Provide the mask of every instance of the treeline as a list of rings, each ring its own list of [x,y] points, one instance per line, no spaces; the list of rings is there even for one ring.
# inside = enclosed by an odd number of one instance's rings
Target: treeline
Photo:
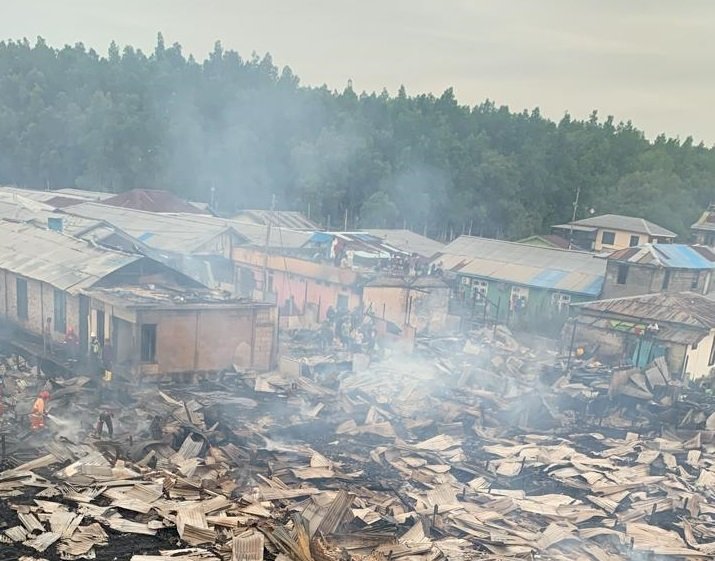
[[[277,208],[301,210],[326,226],[347,227],[403,227],[447,237],[470,231],[474,234],[516,239],[571,219],[576,191],[580,187],[579,218],[590,212],[631,214],[646,218],[683,234],[715,195],[715,153],[702,145],[661,136],[651,143],[631,124],[599,119],[595,112],[586,122],[566,116],[557,123],[542,117],[537,109],[515,113],[488,100],[473,107],[458,104],[450,88],[439,96],[396,94],[358,94],[349,86],[341,92],[301,86],[290,68],[277,69],[269,55],[245,59],[218,44],[203,62],[183,54],[180,45],[166,46],[160,34],[151,55],[128,46],[121,50],[113,42],[104,56],[80,44],[55,49],[40,39],[33,45],[28,40],[0,42],[0,183],[41,188],[71,186],[117,192],[133,188],[163,188],[193,200],[214,201],[217,208],[227,213],[241,207],[269,207],[274,196]]]

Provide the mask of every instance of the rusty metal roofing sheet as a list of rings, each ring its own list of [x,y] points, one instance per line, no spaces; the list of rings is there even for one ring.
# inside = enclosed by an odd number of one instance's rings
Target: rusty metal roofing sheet
[[[687,345],[696,344],[700,342],[709,333],[705,329],[661,323],[659,329],[657,336],[657,340]],[[622,321],[602,317],[580,316],[577,319],[578,324],[613,332],[623,332],[631,326],[624,326]],[[645,322],[641,321],[641,328],[645,330]],[[631,320],[635,324],[640,322]]]
[[[649,321],[674,323],[708,330],[715,327],[715,301],[699,294],[688,292],[681,293],[662,293],[603,300],[573,305],[588,313],[608,314]]]
[[[462,275],[479,277],[532,287],[595,296],[600,294],[605,274],[606,265],[605,260],[596,258],[592,253],[534,246],[520,243],[466,236],[461,236],[447,246],[433,258],[433,262],[441,262],[444,269]]]
[[[257,530],[252,528],[238,535],[233,537],[232,544],[232,561],[262,561],[264,554],[264,537],[262,533]]]
[[[91,286],[107,275],[142,258],[138,255],[132,255],[93,246],[85,241],[76,239],[69,236],[28,224],[14,223],[0,220],[0,268],[33,279],[45,282],[67,292],[74,293]]]

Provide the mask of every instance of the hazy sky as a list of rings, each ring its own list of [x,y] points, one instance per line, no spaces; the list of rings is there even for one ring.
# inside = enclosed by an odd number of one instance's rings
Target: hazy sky
[[[177,42],[201,60],[218,40],[243,54],[271,52],[277,65],[289,65],[304,83],[342,89],[350,78],[356,91],[388,89],[393,94],[402,83],[409,93],[439,92],[452,85],[460,102],[473,105],[488,98],[517,110],[538,106],[550,118],[559,119],[565,111],[582,118],[596,108],[602,116],[613,114],[618,121],[630,119],[652,137],[660,132],[715,143],[715,112],[711,108],[715,95],[715,3],[711,0],[218,0],[27,0],[21,2],[0,0],[0,38],[43,37],[53,46],[80,41],[104,54],[111,40],[152,50],[157,31],[162,31],[167,43]]]

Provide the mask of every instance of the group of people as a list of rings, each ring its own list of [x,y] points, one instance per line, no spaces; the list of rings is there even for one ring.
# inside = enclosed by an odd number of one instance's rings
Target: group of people
[[[337,343],[344,349],[354,352],[372,352],[375,347],[377,334],[372,317],[368,314],[363,314],[358,308],[352,312],[344,311],[337,311],[330,307],[327,311],[325,321],[321,324],[320,334],[321,348],[325,351]]]
[[[38,394],[33,404],[31,411],[29,415],[30,427],[33,432],[40,431],[45,428],[45,420],[48,415],[47,405],[50,400],[50,393],[46,390],[42,390]],[[96,427],[96,436],[101,437],[106,427],[109,438],[113,438],[113,425],[111,412],[107,411],[101,411],[99,415]]]

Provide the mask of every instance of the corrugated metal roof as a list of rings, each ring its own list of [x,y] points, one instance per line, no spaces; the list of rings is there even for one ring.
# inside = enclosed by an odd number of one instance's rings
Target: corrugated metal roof
[[[168,191],[152,189],[133,189],[102,200],[102,204],[151,212],[164,213],[174,213],[205,214],[206,212]]]
[[[443,249],[445,244],[411,231],[404,229],[369,229],[364,231],[381,239],[386,243],[408,253],[416,253],[421,256],[427,258],[431,257]]]
[[[213,240],[229,231],[242,238],[249,244],[263,246],[266,240],[267,226],[199,214],[180,214],[156,213],[110,206],[97,203],[86,203],[66,209],[69,214],[101,219],[116,226],[131,236],[156,249],[181,254],[195,253]],[[269,247],[301,248],[308,240],[311,234],[272,226],[270,236]]]
[[[612,214],[599,215],[575,221],[569,224],[576,226],[591,228],[600,228],[620,230],[647,234],[653,236],[673,238],[677,236],[675,233],[645,219],[636,217]],[[569,225],[560,225],[560,229]]]
[[[562,249],[569,249],[569,240],[559,235],[553,234],[546,234],[542,235],[533,235],[517,241],[521,243],[543,247],[552,247]],[[573,244],[572,244],[573,249],[580,249]]]
[[[710,329],[715,327],[715,301],[699,294],[688,292],[681,293],[661,293],[596,301],[583,304],[574,305],[588,313],[602,313],[640,320],[675,323],[690,326],[695,328]]]
[[[8,194],[13,194],[28,199],[39,202],[43,202],[55,196],[57,192],[43,190],[25,189],[12,186],[0,186],[0,192]]]
[[[635,263],[667,268],[688,269],[702,270],[715,268],[715,255],[708,247],[694,247],[683,244],[646,244],[641,246],[628,248],[616,251],[609,255],[606,259],[622,262]]]
[[[42,202],[25,196],[16,192],[10,192],[0,188],[0,218],[21,221],[27,221],[36,218],[39,213],[51,213],[54,208]]]
[[[346,248],[355,252],[355,255],[374,258],[381,258],[386,259],[394,255],[408,256],[411,252],[410,250],[401,248],[387,240],[367,231],[347,232],[325,232],[319,231],[311,234],[310,241],[312,245],[325,245],[331,243],[335,237],[345,244]]]
[[[30,200],[16,194],[7,193],[0,190],[0,219],[21,222],[31,222],[40,228],[47,228],[49,218],[61,220],[63,233],[86,240],[101,243],[109,237],[115,234],[123,234],[125,238],[130,238],[116,227],[108,224],[102,220],[71,215],[63,212],[56,212],[52,207],[40,202]]]
[[[320,230],[319,226],[310,220],[298,211],[247,209],[238,212],[234,218],[234,220],[245,222],[250,220],[263,225],[268,225],[269,223],[273,226],[288,228],[296,230]]]
[[[116,194],[100,191],[71,188],[63,188],[52,191],[55,193],[82,198],[86,200],[91,200],[100,201],[114,196]]]
[[[230,228],[218,218],[215,222],[204,220],[201,215],[160,214],[88,202],[71,207],[65,211],[69,214],[102,220],[116,226],[131,236],[156,249],[183,254],[193,253],[217,237],[225,233]],[[210,220],[214,217],[204,217]]]
[[[268,243],[269,248],[276,248],[293,249],[303,247],[310,239],[313,232],[273,226],[270,228],[270,237]],[[260,224],[255,224],[232,219],[224,221],[249,240],[252,245],[261,246],[265,246],[267,231],[268,227]]]
[[[491,279],[527,286],[593,296],[600,294],[605,274],[605,260],[596,258],[591,253],[550,248],[484,238],[461,236],[447,246],[432,261],[441,262],[444,269],[460,274]]]
[[[142,258],[138,255],[131,255],[93,246],[85,241],[29,224],[16,223],[0,220],[0,268],[10,271],[29,278],[39,280],[71,293],[90,287],[107,275]]]
[[[683,344],[690,344],[699,343],[709,332],[707,329],[688,326],[680,326],[677,324],[668,324],[660,322],[657,337],[659,341],[666,341]],[[640,324],[639,328],[644,330],[649,322],[632,318],[628,320],[623,320],[609,319],[605,317],[597,317],[580,315],[577,319],[578,324],[616,332],[631,331],[635,324]],[[627,321],[629,325],[623,325],[621,321]]]
[[[58,196],[62,196],[68,198],[73,198],[79,201],[97,201],[114,196],[114,194],[101,192],[67,188],[52,190],[43,190],[29,189],[11,186],[0,186],[0,192],[14,194],[40,202],[46,202]]]

